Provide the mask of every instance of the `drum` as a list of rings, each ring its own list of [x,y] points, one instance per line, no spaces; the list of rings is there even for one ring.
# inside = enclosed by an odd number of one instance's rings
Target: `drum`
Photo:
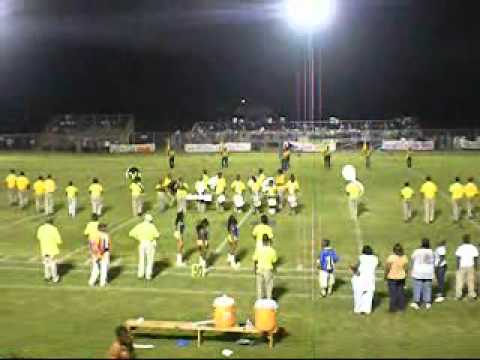
[[[208,202],[212,202],[212,194],[208,193],[207,194],[203,194],[203,201]]]
[[[256,207],[260,207],[261,205],[261,201],[259,193],[253,193],[252,196],[252,201],[254,206]]]
[[[297,199],[296,195],[289,194],[287,199],[288,203],[289,203],[290,207],[294,208],[298,206]]]
[[[277,328],[276,313],[278,308],[278,304],[274,300],[260,299],[262,300],[257,300],[254,306],[255,316],[255,326],[258,330],[268,332],[275,330]]]
[[[236,321],[236,317],[235,313],[236,311],[235,306],[234,299],[225,295],[220,296],[222,297],[218,297],[213,301],[214,313],[214,323],[216,328],[229,328],[235,326]]]
[[[225,203],[226,199],[224,194],[222,194],[218,196],[217,200],[219,204],[221,204]]]
[[[277,205],[277,198],[275,197],[269,197],[267,201],[268,206],[271,207],[276,207]]]
[[[244,199],[242,195],[240,194],[235,194],[233,197],[233,202],[235,207],[238,208],[242,208],[244,205]]]

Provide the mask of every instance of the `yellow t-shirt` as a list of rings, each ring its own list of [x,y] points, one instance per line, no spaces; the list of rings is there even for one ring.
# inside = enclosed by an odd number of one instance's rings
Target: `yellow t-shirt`
[[[129,236],[134,238],[139,241],[146,240],[150,241],[154,240],[160,236],[160,235],[155,225],[149,222],[143,222],[139,224],[138,224],[129,232]]]
[[[405,268],[408,263],[408,258],[404,255],[400,256],[393,254],[387,258],[386,263],[390,265],[390,269],[387,275],[387,279],[396,280],[401,280],[406,278],[406,273]]]
[[[89,191],[92,198],[97,198],[101,196],[103,192],[103,187],[101,184],[97,183],[93,183],[89,186],[88,191]]]
[[[47,179],[44,181],[45,191],[47,193],[53,193],[56,189],[56,184],[54,180],[52,179]]]
[[[270,225],[262,224],[257,224],[253,229],[252,234],[255,238],[257,247],[262,244],[263,240],[263,236],[266,234],[269,238],[271,241],[274,237],[273,230]]]
[[[261,188],[261,184],[258,182],[253,182],[253,180],[251,186],[251,190],[253,193],[257,193],[260,192]]]
[[[40,248],[42,256],[48,255],[51,256],[55,256],[59,254],[59,249],[58,245],[62,243],[61,237],[57,228],[50,224],[43,224],[38,228],[37,233],[37,238],[40,243]]]
[[[283,159],[287,160],[290,156],[290,152],[289,150],[285,150],[283,153]]]
[[[224,177],[220,178],[219,178],[217,182],[215,191],[216,195],[219,195],[224,193],[227,185],[226,181]]]
[[[42,195],[45,193],[45,189],[44,182],[43,180],[36,180],[33,184],[33,186],[34,194],[38,196]]]
[[[464,186],[458,182],[454,182],[456,183],[451,184],[449,188],[449,191],[453,200],[457,200],[463,198],[464,194]]]
[[[17,188],[19,191],[23,191],[27,190],[27,189],[30,184],[30,183],[29,179],[25,176],[18,176],[16,179],[16,184]]]
[[[10,174],[5,178],[5,182],[8,189],[14,189],[16,187],[16,183],[17,177],[15,174]]]
[[[359,186],[354,182],[350,182],[346,187],[346,191],[348,194],[350,199],[357,199],[359,198],[361,194],[361,190]]]
[[[268,246],[260,246],[262,247],[257,247],[254,253],[253,257],[253,261],[257,261],[257,271],[259,272],[263,270],[272,270],[274,265],[278,260],[276,252],[272,247]]]
[[[165,177],[162,184],[163,187],[166,188],[169,186],[172,181],[169,177]]]
[[[427,199],[434,199],[438,190],[436,184],[431,181],[427,181],[421,186],[420,191],[424,196]]]
[[[407,186],[406,186],[402,188],[400,193],[402,198],[405,200],[409,200],[413,197],[414,193],[414,191],[411,187]]]
[[[267,191],[267,196],[271,197],[275,197],[277,194],[277,187],[275,186],[271,187],[269,187]]]
[[[261,186],[262,186],[264,181],[265,181],[266,177],[265,174],[261,173],[263,174],[258,175],[257,180],[257,181],[260,185]]]
[[[478,188],[476,184],[472,182],[468,182],[464,187],[464,192],[467,198],[470,199],[478,195]]]
[[[240,180],[234,180],[231,185],[231,189],[237,194],[241,194],[245,191],[246,187],[244,182]]]
[[[177,199],[183,199],[187,197],[188,193],[188,192],[185,188],[181,187],[182,188],[177,189],[176,195]]]
[[[277,175],[275,179],[275,184],[280,187],[285,185],[285,175],[283,174],[279,175]]]
[[[83,234],[87,236],[89,241],[92,241],[96,239],[98,234],[98,229],[99,221],[91,221],[88,223],[87,224]]]
[[[68,185],[65,190],[67,197],[67,198],[74,199],[77,195],[79,190],[78,189],[78,188],[72,185]]]
[[[206,188],[207,187],[208,187],[209,180],[209,176],[205,174],[202,175],[202,180]]]
[[[298,191],[300,190],[299,184],[297,180],[296,180],[293,182],[289,180],[286,185],[288,190],[288,193],[292,195],[293,195]]]
[[[134,197],[137,197],[141,195],[143,191],[143,187],[140,184],[136,183],[131,183],[129,187],[131,191],[131,195]]]

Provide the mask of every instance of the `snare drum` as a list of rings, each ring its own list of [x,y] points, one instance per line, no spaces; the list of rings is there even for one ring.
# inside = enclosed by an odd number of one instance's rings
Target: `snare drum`
[[[290,207],[294,208],[298,206],[297,199],[296,195],[288,195],[288,196],[287,200],[290,206]]]
[[[222,194],[218,196],[217,201],[220,205],[221,204],[225,203],[226,199],[224,194]]]
[[[269,197],[267,201],[268,206],[271,207],[276,207],[277,205],[277,198],[275,197]]]
[[[242,195],[240,194],[235,194],[233,197],[233,202],[235,207],[238,208],[242,208],[244,205],[244,200]]]

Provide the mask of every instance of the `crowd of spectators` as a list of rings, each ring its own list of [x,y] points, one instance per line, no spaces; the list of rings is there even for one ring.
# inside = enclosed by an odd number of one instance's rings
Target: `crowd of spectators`
[[[117,129],[121,130],[125,128],[129,121],[133,120],[133,115],[126,114],[112,115],[97,114],[77,115],[72,115],[69,114],[65,115],[57,115],[47,127],[47,132],[57,134],[76,134],[84,132],[96,131],[100,130],[109,131]]]

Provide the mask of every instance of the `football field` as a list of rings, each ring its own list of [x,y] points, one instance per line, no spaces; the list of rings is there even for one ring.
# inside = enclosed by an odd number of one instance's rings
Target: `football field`
[[[453,301],[455,258],[454,254],[463,234],[471,234],[473,243],[480,243],[480,221],[464,217],[458,224],[452,221],[448,185],[459,175],[464,183],[470,175],[480,182],[480,160],[477,152],[414,154],[412,170],[405,167],[404,154],[373,153],[371,169],[365,169],[363,157],[357,152],[333,153],[331,170],[324,169],[320,154],[292,155],[291,169],[300,183],[300,213],[291,217],[286,210],[270,217],[275,235],[274,246],[281,260],[274,282],[274,297],[279,301],[278,322],[286,331],[272,350],[262,341],[253,346],[235,345],[236,337],[207,335],[202,346],[198,350],[193,337],[183,333],[151,338],[137,338],[136,343],[156,345],[154,349],[136,351],[138,357],[187,358],[222,357],[221,351],[226,348],[234,350],[232,357],[252,358],[393,357],[479,357],[478,338],[480,334],[480,302]],[[45,218],[36,214],[31,202],[26,210],[8,206],[4,189],[0,194],[0,357],[104,357],[114,337],[114,328],[129,318],[196,321],[211,319],[213,298],[224,293],[235,297],[238,321],[253,320],[253,306],[256,296],[252,257],[255,243],[250,233],[260,217],[248,211],[236,216],[241,223],[239,254],[241,265],[240,270],[232,270],[227,263],[226,222],[230,210],[223,213],[211,209],[205,215],[210,221],[210,250],[213,256],[213,270],[204,278],[191,278],[190,268],[175,268],[176,243],[173,237],[175,208],[160,214],[156,209],[155,183],[169,170],[166,157],[162,155],[80,155],[45,153],[0,153],[0,175],[6,176],[10,168],[24,171],[32,182],[39,175],[52,174],[57,183],[55,222],[63,238],[60,257],[62,278],[59,284],[45,283],[35,231]],[[445,302],[417,312],[408,308],[404,314],[388,314],[388,296],[383,278],[383,267],[379,267],[374,312],[369,316],[354,316],[348,267],[355,262],[362,245],[371,245],[383,264],[395,243],[402,243],[409,257],[423,237],[428,237],[433,245],[442,240],[448,241],[448,296]],[[146,192],[146,205],[161,233],[156,254],[155,278],[148,283],[136,279],[137,243],[127,233],[140,220],[131,216],[131,198],[124,176],[126,168],[133,165],[141,168]],[[92,178],[97,176],[104,186],[105,211],[101,221],[108,224],[113,240],[110,282],[106,289],[90,288],[87,283],[89,272],[88,250],[83,230],[91,215],[87,190]],[[237,173],[245,181],[261,167],[268,176],[274,176],[279,166],[277,153],[231,154],[229,168],[224,171],[229,185]],[[331,298],[320,298],[316,265],[321,239],[330,239],[341,259],[338,265],[336,290]],[[220,169],[219,155],[177,155],[174,177],[182,176],[191,187],[205,168],[211,177]],[[341,169],[344,164],[354,164],[365,189],[358,223],[350,220]],[[428,226],[423,221],[423,209],[418,190],[427,173],[439,185],[436,221]],[[188,264],[197,262],[195,226],[201,215],[192,206],[187,213],[185,239]],[[411,223],[403,223],[399,190],[408,179],[417,193],[414,202],[417,213]],[[79,188],[80,213],[73,219],[68,216],[63,189],[71,179]],[[188,347],[176,347],[176,338],[190,338]],[[409,279],[407,297],[411,297],[411,283]]]

